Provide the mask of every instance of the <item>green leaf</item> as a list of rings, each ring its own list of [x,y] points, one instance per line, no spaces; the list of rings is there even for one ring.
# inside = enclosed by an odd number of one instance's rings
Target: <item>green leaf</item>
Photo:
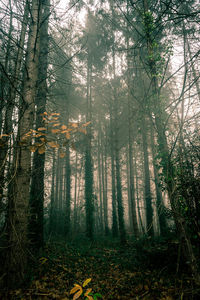
[[[99,293],[95,293],[93,296],[94,300],[98,300],[98,298],[103,298],[103,296]]]

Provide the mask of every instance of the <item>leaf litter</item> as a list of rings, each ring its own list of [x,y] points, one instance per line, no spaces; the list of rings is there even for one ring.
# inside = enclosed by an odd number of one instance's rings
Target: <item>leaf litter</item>
[[[127,249],[102,247],[79,247],[69,244],[54,243],[46,246],[43,256],[38,259],[38,263],[34,271],[33,278],[25,288],[9,291],[0,291],[0,299],[19,299],[23,300],[40,299],[46,300],[51,299],[55,299],[66,300],[74,298],[70,293],[74,286],[81,284],[86,285],[98,294],[102,295],[104,300],[117,299],[135,299],[154,300],[159,299],[164,300],[181,299],[199,299],[200,289],[193,285],[193,280],[184,272],[177,274],[172,270],[168,269],[168,266],[153,267],[152,263],[142,264],[136,260],[140,255],[136,253],[134,248],[131,244]],[[82,295],[78,299],[87,299]]]

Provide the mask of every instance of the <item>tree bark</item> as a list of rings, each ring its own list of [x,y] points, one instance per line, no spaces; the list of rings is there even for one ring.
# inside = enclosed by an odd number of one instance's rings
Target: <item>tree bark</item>
[[[145,116],[143,116],[143,124],[141,124],[142,138],[143,145],[144,165],[144,194],[146,210],[147,231],[147,234],[152,237],[153,237],[154,233],[153,224],[153,218],[152,199],[150,181],[149,159],[149,157],[147,143],[147,137],[146,133],[147,129],[147,125],[146,123]]]
[[[5,120],[3,130],[3,134],[9,135],[12,133],[13,119],[12,119],[14,104],[15,104],[16,90],[18,85],[18,81],[17,81],[20,74],[21,66],[22,62],[24,45],[27,26],[28,20],[28,5],[26,1],[24,12],[21,31],[20,36],[19,45],[15,64],[15,68],[12,80],[12,84],[9,89],[7,105],[6,104]],[[3,145],[1,146],[0,157],[0,208],[3,195],[3,190],[5,182],[4,174],[9,145],[9,141],[10,137],[6,135],[3,139]],[[1,101],[0,105],[3,110],[3,95]],[[8,62],[6,62],[5,67],[5,71],[7,71],[7,68]],[[9,40],[10,42],[11,34],[11,28],[10,30],[9,36]],[[12,26],[12,13],[11,16],[10,26]],[[0,119],[0,129],[1,127],[2,122]],[[9,56],[8,54],[6,60],[8,60]],[[8,48],[10,48],[10,46],[8,43]],[[7,50],[8,53],[11,50]]]
[[[39,154],[37,150],[33,155],[32,178],[29,208],[30,209],[29,228],[29,235],[32,249],[37,252],[43,247],[44,240],[43,239],[43,216],[44,194],[44,179],[45,157],[45,153]],[[50,11],[50,5],[49,0],[45,0],[43,3],[43,7],[44,11],[42,15],[42,23],[40,31],[40,50],[39,57],[38,80],[38,89],[36,99],[36,105],[37,109],[36,114],[36,129],[44,126],[43,117],[43,113],[45,112],[47,92],[47,82],[46,84],[48,61],[48,47],[49,43],[48,32],[48,18]],[[41,141],[37,137],[36,142],[40,143]]]
[[[39,40],[41,11],[41,7],[38,0],[32,0],[31,13],[32,17],[31,20],[27,50],[26,65],[26,72],[24,80],[23,113],[21,117],[19,125],[18,142],[16,154],[14,177],[12,183],[12,193],[10,196],[8,207],[8,222],[7,226],[8,244],[8,248],[6,261],[7,271],[7,282],[8,286],[18,283],[19,284],[24,278],[27,265],[27,253],[28,243],[27,236],[28,214],[28,205],[31,171],[31,153],[28,146],[31,143],[23,137],[33,128],[34,110],[34,104],[36,92],[36,85],[38,77]]]

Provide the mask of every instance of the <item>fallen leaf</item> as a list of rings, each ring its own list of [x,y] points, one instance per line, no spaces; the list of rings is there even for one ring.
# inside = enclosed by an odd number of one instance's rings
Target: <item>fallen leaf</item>
[[[90,282],[91,282],[91,278],[89,278],[85,280],[83,284],[83,288],[84,287]]]

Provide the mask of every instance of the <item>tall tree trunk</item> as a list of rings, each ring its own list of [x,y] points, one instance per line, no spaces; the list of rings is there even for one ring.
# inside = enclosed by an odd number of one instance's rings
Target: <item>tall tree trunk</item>
[[[106,156],[107,150],[107,138],[106,136],[105,147],[103,147],[103,143],[102,130],[101,131],[101,147],[102,145],[101,151],[101,155],[102,173],[102,179],[103,197],[103,201],[104,219],[104,225],[105,235],[106,237],[109,233],[108,220],[108,207],[107,190],[107,154]]]
[[[156,161],[156,155],[155,142],[153,128],[151,124],[151,146],[153,162],[154,180],[155,184],[156,194],[156,203],[158,218],[159,222],[160,232],[161,236],[164,236],[166,233],[167,226],[166,219],[164,213],[164,206],[162,194],[160,186],[160,182],[158,172]]]
[[[45,156],[45,152],[41,154],[37,151],[33,155],[32,178],[31,188],[30,195],[30,202],[29,204],[30,208],[29,231],[29,235],[32,249],[37,252],[43,247],[43,216],[44,194],[44,178]],[[47,76],[48,58],[48,47],[49,43],[48,32],[48,18],[50,11],[50,5],[49,0],[44,0],[42,9],[44,10],[42,17],[42,23],[40,31],[40,47],[38,75],[38,89],[36,99],[36,105],[37,109],[36,114],[36,129],[44,126],[43,117],[43,113],[45,112],[47,92],[47,84],[46,80]],[[38,143],[41,142],[40,139],[36,139]]]
[[[98,173],[99,191],[99,197],[100,207],[99,206],[100,213],[100,217],[99,215],[100,221],[100,232],[103,232],[103,202],[102,197],[103,199],[102,186],[103,185],[102,178],[102,170],[101,153],[102,152],[101,145],[101,124],[100,117],[98,117],[99,122],[98,135],[98,139],[97,144],[98,142],[97,149],[98,147],[97,151],[98,167]]]
[[[8,99],[6,107],[4,127],[3,128],[3,134],[7,135],[11,134],[12,130],[13,122],[12,118],[14,105],[15,104],[16,90],[18,85],[18,81],[17,80],[19,76],[21,68],[23,54],[25,39],[26,31],[28,20],[28,12],[29,14],[28,7],[27,2],[26,2],[24,10],[24,14],[23,18],[21,31],[20,36],[19,45],[15,64],[15,68],[13,76],[12,84],[9,89]],[[0,208],[3,194],[3,190],[5,182],[4,174],[5,170],[6,160],[8,152],[9,138],[9,136],[5,136],[3,139],[3,148],[1,145],[0,158]],[[7,71],[8,59],[9,59],[10,43],[8,43],[8,46],[5,67],[5,71]],[[1,106],[3,110],[4,95],[2,98],[0,102],[0,106]],[[12,32],[10,27],[9,40],[10,41]],[[11,15],[10,25],[12,28],[12,12]],[[0,119],[0,129],[1,127],[2,122]]]
[[[36,85],[38,77],[39,40],[40,25],[41,11],[41,7],[38,0],[32,0],[31,13],[32,17],[30,23],[30,29],[27,49],[26,66],[26,72],[24,80],[23,113],[21,117],[19,125],[18,146],[16,150],[15,171],[12,183],[12,194],[10,197],[8,207],[8,222],[7,226],[8,242],[8,248],[6,261],[7,271],[7,283],[9,286],[21,282],[24,278],[27,265],[27,252],[28,244],[27,235],[28,213],[28,206],[31,171],[31,154],[28,145],[30,144],[28,140],[24,139],[25,134],[29,132],[29,130],[33,128],[34,110],[34,104],[36,92]]]
[[[112,186],[112,233],[113,237],[117,237],[118,235],[118,227],[117,212],[116,193],[116,186],[115,165],[114,146],[114,138],[113,133],[114,129],[113,124],[113,118],[112,107],[110,110],[110,134],[111,160],[111,168]]]
[[[85,156],[81,157],[81,163],[79,173],[78,181],[77,185],[78,184],[77,201],[77,218],[76,227],[75,227],[77,232],[78,231],[79,231],[81,227],[81,223],[80,225],[81,219],[81,212],[82,206],[81,208],[82,203],[81,198],[82,181],[82,177],[84,162],[84,157]]]
[[[64,167],[62,162],[62,158],[60,158],[60,150],[59,152],[59,169],[58,178],[59,182],[58,193],[58,211],[57,228],[57,234],[59,235],[63,235],[64,223],[63,207],[64,193],[63,189],[64,181]]]
[[[136,195],[137,201],[138,213],[139,223],[141,227],[142,234],[144,235],[145,233],[145,229],[143,224],[143,220],[141,214],[140,202],[139,195],[139,181],[138,177],[137,164],[137,157],[135,153],[134,166],[135,171],[136,187]],[[136,154],[136,149],[135,152]]]
[[[129,163],[129,159],[128,146],[126,149],[126,166],[127,182],[127,188],[128,204],[128,208],[129,224],[131,232],[133,232],[133,229],[132,214],[131,202],[130,195],[130,176]]]
[[[94,229],[94,205],[93,184],[93,173],[92,156],[91,152],[92,130],[91,125],[90,123],[88,127],[87,125],[86,145],[85,158],[85,195],[86,207],[85,205],[86,211],[86,236],[92,241],[93,241]],[[87,109],[86,122],[91,122],[92,118],[92,108],[91,87],[91,79],[92,67],[90,61],[90,55],[88,50],[88,56],[87,77]]]
[[[74,222],[73,227],[74,232],[76,232],[77,218],[77,191],[78,175],[78,155],[76,151],[75,171],[75,178],[74,193],[74,211],[73,218],[74,216],[73,224]]]
[[[113,72],[113,98],[114,102],[113,105],[113,113],[114,123],[113,121],[114,129],[114,150],[115,154],[116,182],[117,206],[119,227],[120,241],[122,245],[125,242],[126,238],[126,234],[124,220],[124,211],[122,195],[121,179],[120,160],[119,146],[118,135],[119,128],[118,121],[118,108],[119,110],[118,103],[117,91],[116,82],[116,72],[115,51],[115,38],[113,34],[112,56]],[[113,1],[113,0],[111,2],[112,20],[114,21],[115,15],[114,17]]]
[[[134,177],[133,166],[133,155],[132,146],[132,142],[131,138],[132,138],[131,128],[132,124],[130,122],[130,117],[132,116],[129,116],[129,134],[128,153],[129,171],[129,184],[130,202],[131,216],[131,220],[134,234],[136,238],[137,238],[139,234],[137,220],[136,208],[135,189]],[[130,111],[130,108],[129,109]]]
[[[147,234],[152,237],[154,235],[153,224],[153,218],[152,199],[150,183],[150,178],[149,161],[149,157],[147,143],[147,134],[146,136],[147,127],[145,117],[143,119],[143,124],[141,124],[142,138],[143,145],[144,165],[144,181],[145,179],[144,185],[145,189],[144,191],[146,211],[147,225]]]
[[[66,158],[65,167],[65,171],[66,187],[65,185],[66,191],[66,195],[64,208],[65,210],[64,216],[65,220],[65,224],[64,225],[65,227],[64,232],[66,237],[69,235],[70,231],[71,223],[70,225],[71,209],[71,174],[70,157],[70,153],[69,144],[67,144],[66,151]]]
[[[127,57],[126,56],[127,64],[127,76],[128,98],[128,158],[129,168],[128,166],[129,176],[128,183],[129,189],[129,198],[130,210],[131,226],[133,229],[134,234],[136,238],[137,238],[139,234],[137,220],[136,208],[135,189],[134,179],[133,166],[133,153],[132,148],[133,138],[132,125],[133,127],[132,120],[133,116],[132,115],[133,111],[132,107],[133,103],[131,103],[131,73],[130,60],[129,39],[130,35],[129,30],[129,26],[128,19],[126,21],[126,37]],[[128,0],[127,1],[127,19],[128,17],[129,19]]]
[[[55,223],[54,217],[55,215],[55,174],[55,161],[56,163],[55,151],[53,151],[52,167],[51,184],[51,197],[50,208],[49,225],[49,233],[50,235],[54,233],[55,233],[54,225]]]
[[[8,86],[7,79],[9,66],[10,58],[11,46],[11,42],[13,31],[13,12],[12,7],[11,0],[9,0],[9,4],[10,14],[9,24],[8,39],[5,54],[5,60],[4,64],[1,64],[1,69],[2,69],[0,81],[0,93],[1,91],[0,98],[0,134],[2,130],[3,116],[3,109],[5,105],[6,107],[10,104],[9,101]],[[7,104],[6,102],[7,99]]]

